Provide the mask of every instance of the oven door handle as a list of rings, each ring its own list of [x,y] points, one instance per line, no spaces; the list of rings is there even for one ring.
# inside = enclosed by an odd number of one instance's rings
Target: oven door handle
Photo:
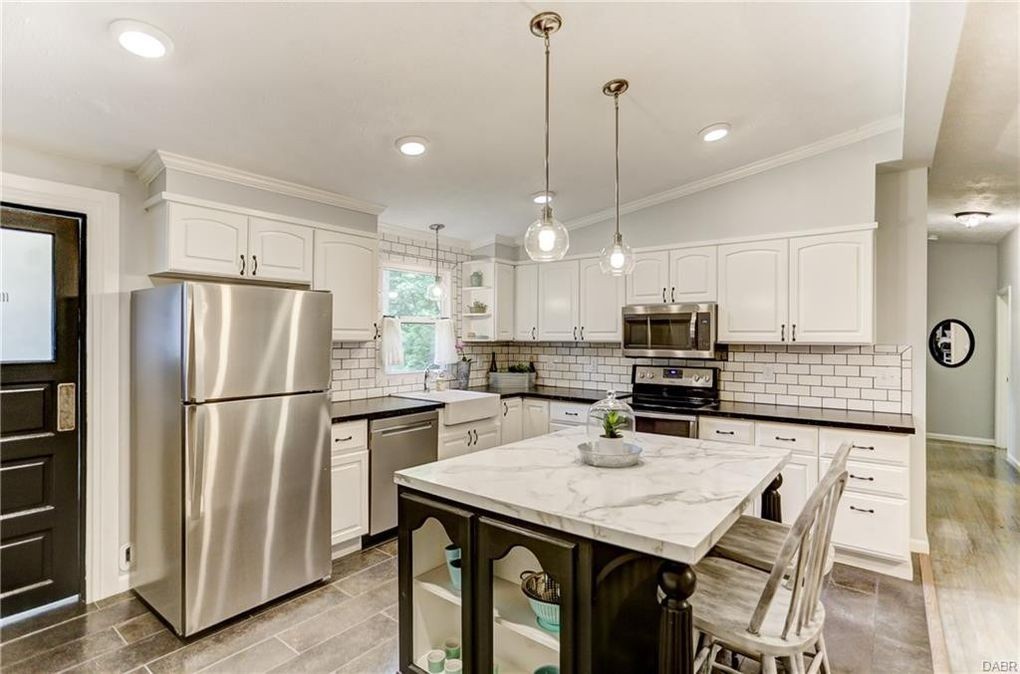
[[[664,413],[641,411],[635,411],[635,418],[645,418],[678,421],[697,421],[698,417],[694,415],[688,415]]]

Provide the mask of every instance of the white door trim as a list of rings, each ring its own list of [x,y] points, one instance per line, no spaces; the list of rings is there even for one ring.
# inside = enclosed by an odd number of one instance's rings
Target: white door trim
[[[0,176],[0,197],[5,201],[39,207],[82,213],[86,216],[86,362],[85,513],[85,600],[91,602],[127,589],[129,585],[128,575],[119,573],[121,456],[120,429],[120,302],[120,196],[115,193],[2,172]]]
[[[1010,355],[1011,343],[1012,295],[1010,286],[1005,286],[996,293],[996,351],[995,374],[995,421],[994,425],[995,445],[1007,449],[1007,456],[1010,449],[1009,445],[1012,440],[1012,427],[1019,421],[1012,417],[1009,402],[1010,389],[1008,381],[1011,366]]]

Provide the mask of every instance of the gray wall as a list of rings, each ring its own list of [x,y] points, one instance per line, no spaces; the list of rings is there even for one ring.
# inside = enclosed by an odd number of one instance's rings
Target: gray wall
[[[621,232],[632,247],[649,247],[684,242],[808,230],[873,222],[875,218],[875,168],[878,163],[899,157],[899,132],[891,132],[667,202],[621,215]],[[597,254],[611,238],[613,221],[606,221],[571,230],[569,255]]]
[[[1009,408],[1012,412],[1012,428],[1007,431],[1012,435],[1011,452],[1009,456],[1014,466],[1020,471],[1020,226],[998,244],[998,288],[1011,287],[1011,340],[1010,351],[1012,355],[1010,379]]]
[[[975,350],[971,359],[961,367],[949,368],[941,366],[924,351],[927,373],[928,433],[987,439],[994,439],[994,406],[995,338],[996,332],[995,297],[998,286],[998,251],[995,245],[931,242],[928,248],[928,331],[942,319],[959,318],[973,330],[975,338]]]

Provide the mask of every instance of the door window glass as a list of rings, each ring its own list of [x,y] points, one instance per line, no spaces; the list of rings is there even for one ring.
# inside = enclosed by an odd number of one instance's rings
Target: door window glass
[[[55,358],[54,335],[53,239],[52,234],[4,228],[0,232],[0,361],[7,363],[51,361]]]

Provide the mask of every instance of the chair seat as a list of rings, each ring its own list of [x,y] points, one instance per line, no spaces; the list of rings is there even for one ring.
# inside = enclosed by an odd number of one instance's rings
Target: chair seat
[[[710,555],[726,558],[765,572],[771,571],[774,562],[784,541],[790,530],[791,526],[743,514],[711,550]]]
[[[786,639],[781,636],[791,600],[791,591],[785,587],[778,588],[758,635],[751,634],[747,628],[768,580],[768,574],[735,561],[718,557],[706,557],[694,567],[696,578],[695,592],[690,600],[693,607],[695,629],[708,634],[733,649],[755,657],[763,655],[781,657],[804,652],[816,642],[824,622],[824,610],[820,604],[810,624],[804,626],[798,635],[792,627]]]

